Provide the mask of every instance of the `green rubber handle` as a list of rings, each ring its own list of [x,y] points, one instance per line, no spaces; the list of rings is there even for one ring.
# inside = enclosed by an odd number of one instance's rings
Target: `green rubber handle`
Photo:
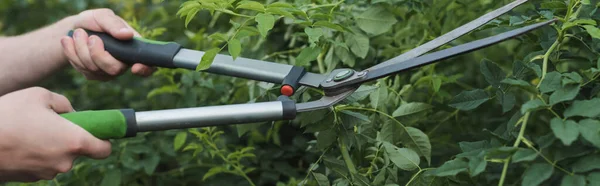
[[[173,59],[181,48],[180,44],[173,42],[165,42],[146,39],[139,37],[134,37],[134,39],[128,40],[119,40],[108,34],[86,30],[88,35],[96,35],[103,41],[105,50],[109,52],[114,57],[124,63],[132,65],[135,63],[141,63],[149,66],[169,68],[176,68]],[[68,32],[68,36],[73,37],[74,31],[72,30]]]
[[[137,125],[135,119],[135,111],[131,109],[123,109],[121,110],[111,110],[89,111],[84,111],[61,114],[61,116],[86,130],[99,139],[115,139],[135,136],[137,132]]]

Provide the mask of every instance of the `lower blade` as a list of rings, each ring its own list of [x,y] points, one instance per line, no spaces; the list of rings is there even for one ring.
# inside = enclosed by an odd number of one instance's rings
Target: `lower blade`
[[[434,63],[446,59],[490,46],[507,40],[518,36],[539,28],[550,24],[558,20],[554,19],[549,21],[543,22],[517,29],[493,36],[468,43],[447,49],[439,51],[416,58],[400,63],[394,63],[390,65],[377,68],[369,71],[366,77],[362,79],[357,79],[354,81],[350,81],[330,87],[323,87],[326,88],[337,88],[347,86],[351,86],[391,75],[411,69]]]

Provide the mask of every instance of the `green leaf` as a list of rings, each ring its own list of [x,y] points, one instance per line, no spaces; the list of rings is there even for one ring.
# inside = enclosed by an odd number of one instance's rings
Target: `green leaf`
[[[207,37],[213,40],[222,41],[227,41],[228,36],[222,33],[218,32],[214,33]]]
[[[576,122],[571,120],[563,121],[562,119],[558,118],[553,118],[551,121],[550,125],[552,130],[556,137],[562,141],[566,146],[569,146],[578,138],[579,134],[578,126]]]
[[[599,115],[600,115],[600,109],[597,108],[600,104],[600,98],[594,98],[596,99],[588,100],[578,100],[574,101],[572,105],[567,108],[564,113],[564,116],[567,117],[579,116],[588,117],[595,117]]]
[[[434,93],[440,92],[438,91],[440,90],[442,83],[442,78],[440,77],[432,77],[432,85]]]
[[[562,180],[561,182],[561,186],[586,186],[586,181],[584,176],[578,175],[569,176],[571,175],[565,175]]]
[[[585,28],[588,34],[594,38],[599,39],[600,39],[600,29],[595,26],[591,25],[584,25],[583,27]]]
[[[265,11],[265,7],[260,3],[255,1],[243,1],[235,8],[238,9],[244,9],[253,10],[261,12],[263,12]]]
[[[345,32],[344,28],[341,26],[337,24],[326,21],[318,21],[314,23],[313,26],[320,26],[325,27],[336,30],[336,31]]]
[[[230,54],[234,60],[240,55],[241,51],[241,44],[239,40],[237,39],[231,39],[228,44],[228,50]]]
[[[521,109],[521,113],[524,114],[527,112],[534,111],[546,108],[549,106],[543,102],[544,101],[537,99],[533,99],[535,100],[530,100],[523,105],[522,105]]]
[[[193,10],[191,10],[186,16],[185,25],[186,29],[193,18],[194,18],[199,11],[201,9],[195,9]]]
[[[344,177],[348,175],[348,169],[345,164],[344,161],[340,160],[327,156],[326,156],[322,159],[325,161],[323,161],[326,167],[332,170],[332,172],[334,172]]]
[[[270,30],[274,27],[275,19],[273,15],[266,13],[268,14],[262,13],[260,13],[256,15],[255,19],[258,24],[257,23],[257,28],[259,31],[262,37],[265,38]]]
[[[379,173],[377,174],[373,180],[373,185],[382,185],[385,181],[385,176],[387,173],[386,169],[381,169]]]
[[[404,144],[409,148],[417,152],[418,155],[424,157],[428,163],[429,165],[431,162],[431,144],[429,138],[425,133],[420,130],[416,128],[410,127],[406,127],[405,130],[406,134],[402,135],[401,139]]]
[[[381,80],[379,84],[379,89],[378,87],[377,91],[371,93],[370,95],[371,105],[374,109],[379,109],[377,108],[381,107],[385,106],[386,101],[388,97],[388,88],[386,84],[385,85],[385,80]]]
[[[527,82],[523,80],[519,80],[511,78],[507,78],[507,79],[502,80],[501,83],[513,86],[518,87],[529,92],[538,94],[537,93],[537,89],[534,86]]]
[[[475,89],[477,90],[465,91],[464,91],[459,94],[450,101],[449,106],[465,111],[475,109],[475,108],[489,100],[489,97],[485,91],[480,89]]]
[[[367,55],[369,51],[369,38],[361,34],[354,34],[346,33],[344,34],[345,42],[356,56],[361,58],[364,59]]]
[[[311,42],[311,46],[314,46],[319,40],[323,34],[323,29],[319,28],[314,28],[306,27],[304,31],[308,35],[309,41],[310,44]]]
[[[215,166],[217,167],[211,167],[213,168],[209,169],[207,173],[205,173],[202,179],[204,181],[209,178],[220,173],[224,173],[226,170],[225,168],[220,166]]]
[[[478,175],[484,171],[486,169],[487,163],[483,156],[476,156],[478,157],[470,158],[468,163],[469,171],[469,172],[472,178]]]
[[[342,61],[342,63],[351,67],[354,67],[355,63],[355,56],[346,48],[345,48],[337,46],[334,48],[334,52],[337,57]]]
[[[586,180],[590,182],[589,186],[600,186],[600,172],[593,172],[587,175]]]
[[[281,15],[285,17],[292,18],[292,19],[295,18],[294,15],[287,11],[277,7],[268,7],[266,10],[266,12],[272,14],[277,15]]]
[[[578,84],[582,83],[583,78],[582,80],[581,74],[580,76],[579,73],[575,72],[570,72],[572,73],[563,74],[564,77],[566,77],[562,79],[562,85],[564,86],[570,84]]]
[[[392,116],[394,117],[398,117],[410,115],[428,110],[432,108],[432,106],[428,104],[424,103],[414,102],[412,103],[406,103],[401,105],[393,112]]]
[[[392,27],[397,21],[394,14],[390,12],[385,8],[381,6],[371,6],[371,7],[361,14],[360,14],[355,17],[356,23],[360,29],[370,34],[375,35],[379,35],[389,31]]]
[[[399,148],[387,142],[383,142],[383,145],[387,154],[392,162],[399,168],[403,170],[410,171],[419,168],[420,161],[419,156],[416,152],[410,149],[406,148]]]
[[[280,2],[276,2],[269,4],[268,7],[274,7],[289,8],[294,8],[293,5],[289,4],[290,3]]]
[[[296,61],[295,65],[298,66],[304,66],[309,64],[309,62],[316,60],[319,55],[321,51],[321,48],[317,47],[305,47],[296,58]]]
[[[579,121],[579,126],[578,124],[579,131],[582,137],[586,140],[593,144],[598,148],[600,148],[600,121],[589,119],[586,119]]]
[[[536,159],[537,158],[537,154],[534,150],[523,148],[519,148],[513,155],[511,159],[513,163],[524,162],[532,161]]]
[[[546,9],[560,10],[561,9],[567,9],[567,5],[563,2],[559,1],[549,1],[541,3],[541,8]]]
[[[253,123],[251,124],[241,124],[235,125],[235,126],[237,130],[237,136],[240,137],[241,137],[248,132],[258,128],[264,123]]]
[[[180,149],[185,143],[187,136],[187,132],[178,132],[174,139],[174,150],[176,151]]]
[[[539,88],[542,93],[547,93],[552,92],[562,87],[561,84],[561,74],[555,71],[554,71],[546,74],[545,78],[542,81]]]
[[[569,101],[574,99],[578,94],[580,90],[580,86],[578,85],[566,85],[557,90],[553,93],[551,95],[549,99],[550,105],[552,105],[565,101]]]
[[[562,26],[562,30],[565,30],[570,28],[574,26],[583,25],[593,25],[595,26],[597,24],[596,21],[595,21],[591,19],[578,19],[576,20],[571,22],[567,22]]]
[[[152,175],[154,172],[160,161],[160,156],[156,153],[151,153],[146,156],[149,156],[145,158],[138,163],[141,163],[144,169],[144,172],[149,175]]]
[[[219,48],[213,48],[205,52],[201,59],[201,61],[197,67],[196,66],[196,71],[202,71],[208,69],[211,65],[213,63],[214,59],[221,49]]]
[[[548,163],[544,162],[545,163],[537,163],[533,164],[525,171],[523,176],[522,185],[527,186],[535,186],[539,185],[546,180],[552,175],[554,169],[551,164],[550,166]]]
[[[489,142],[485,141],[478,141],[474,142],[460,142],[458,143],[461,150],[464,152],[478,151],[486,149],[490,147]]]
[[[454,176],[462,172],[466,172],[467,171],[469,167],[468,163],[461,158],[456,158],[458,159],[451,160],[444,163],[443,165],[436,169],[434,171],[432,174],[438,176]]]
[[[586,172],[597,169],[600,169],[600,155],[596,154],[591,154],[578,159],[572,166],[573,173],[574,172],[578,173],[582,172]]]
[[[324,175],[320,173],[318,173],[312,172],[312,174],[315,180],[319,186],[329,186],[330,184],[330,183],[327,177]]]
[[[499,88],[500,84],[501,81],[506,78],[506,73],[497,65],[491,61],[485,59],[481,61],[480,70],[482,74],[483,74],[485,79],[491,86],[495,88]]]
[[[121,185],[122,175],[122,173],[120,169],[112,169],[105,172],[107,173],[103,175],[102,180],[100,184],[100,186],[117,186]]]
[[[505,113],[509,111],[514,107],[516,102],[516,98],[514,94],[510,92],[503,93],[502,91],[498,90],[497,92],[497,96],[502,106],[502,112]]]
[[[317,140],[317,147],[320,149],[325,149],[331,145],[336,141],[338,136],[334,129],[330,129],[328,130],[322,131],[318,133]]]
[[[179,86],[175,84],[176,85],[166,85],[159,88],[154,89],[148,93],[147,98],[148,99],[150,99],[156,96],[164,94],[175,94],[182,95],[183,93],[179,88]]]

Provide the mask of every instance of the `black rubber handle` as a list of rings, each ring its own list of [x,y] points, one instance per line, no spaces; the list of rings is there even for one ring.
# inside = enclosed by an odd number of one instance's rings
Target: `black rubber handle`
[[[105,50],[109,52],[114,57],[124,63],[131,65],[135,63],[141,63],[149,66],[171,68],[176,68],[172,60],[182,47],[178,43],[157,41],[136,37],[130,40],[119,40],[105,33],[103,33],[86,30],[89,35],[95,35],[101,38],[104,44]],[[71,31],[67,34],[72,37],[74,31]]]

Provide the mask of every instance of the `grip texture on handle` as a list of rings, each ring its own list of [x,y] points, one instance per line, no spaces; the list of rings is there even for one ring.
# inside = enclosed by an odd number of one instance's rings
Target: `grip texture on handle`
[[[70,121],[83,128],[99,139],[115,139],[134,136],[137,132],[137,126],[135,118],[135,112],[130,109],[126,109],[122,110],[113,110],[91,111],[84,111],[61,114],[62,117]]]
[[[135,63],[141,63],[150,66],[170,68],[176,68],[172,60],[182,47],[178,43],[170,42],[164,42],[135,37],[134,39],[128,40],[119,40],[109,35],[109,34],[85,30],[90,35],[95,35],[101,38],[104,44],[105,50],[109,52],[114,57],[124,63],[132,65]],[[73,38],[73,31],[69,31],[68,35]]]

